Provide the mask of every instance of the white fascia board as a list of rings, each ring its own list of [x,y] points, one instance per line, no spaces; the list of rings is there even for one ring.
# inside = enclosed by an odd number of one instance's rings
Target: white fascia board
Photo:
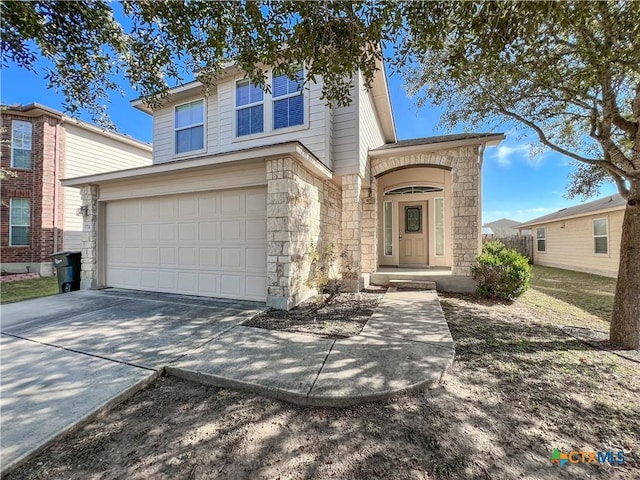
[[[506,137],[504,134],[494,136],[460,140],[419,145],[415,145],[400,147],[393,147],[380,150],[370,150],[368,155],[372,158],[377,158],[390,157],[421,152],[428,152],[442,150],[446,150],[465,146],[482,145],[495,146],[502,142]]]

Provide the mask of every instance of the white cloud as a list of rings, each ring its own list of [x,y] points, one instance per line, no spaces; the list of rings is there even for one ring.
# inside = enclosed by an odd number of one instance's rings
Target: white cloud
[[[508,166],[512,164],[513,157],[520,157],[524,154],[528,156],[530,148],[529,145],[519,145],[515,146],[501,145],[495,150],[494,156],[497,160],[498,164],[502,166]]]

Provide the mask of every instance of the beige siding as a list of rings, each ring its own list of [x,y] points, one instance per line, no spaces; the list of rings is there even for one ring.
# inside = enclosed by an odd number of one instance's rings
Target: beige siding
[[[178,105],[202,98],[202,95],[197,95],[190,99],[172,104],[163,108],[154,111],[153,118],[153,143],[154,147],[153,158],[153,164],[163,163],[185,157],[185,155],[181,156],[174,155],[175,148],[174,119],[174,107]],[[206,97],[205,102],[207,111],[205,124],[207,135],[206,141],[207,149],[206,151],[210,153],[217,153],[219,150],[219,122],[217,93],[214,91],[212,94]]]
[[[352,103],[348,106],[334,108],[332,114],[332,152],[334,171],[336,176],[358,172],[359,140],[359,132],[358,123],[359,119],[358,108],[358,91],[354,86],[351,90]]]
[[[138,147],[80,127],[66,122],[64,128],[66,133],[65,140],[65,155],[64,178],[70,178],[136,167],[151,164],[151,152],[147,149]],[[75,213],[81,205],[80,190],[76,188],[63,187],[65,206],[63,230],[63,249],[68,250],[78,250],[82,248],[81,234],[82,230],[82,218]]]
[[[534,238],[534,263],[538,265],[549,266],[613,277],[617,277],[620,255],[620,249],[621,233],[624,210],[597,214],[533,226],[532,231]],[[608,219],[609,243],[609,254],[594,254],[593,220],[603,218]],[[546,252],[538,252],[535,237],[538,227],[546,227]]]
[[[197,157],[293,141],[299,141],[331,169],[331,159],[327,148],[326,131],[328,118],[328,107],[322,99],[322,82],[311,84],[305,92],[305,125],[279,130],[272,130],[272,108],[270,96],[266,94],[264,104],[265,117],[264,121],[265,131],[260,134],[237,138],[235,130],[235,82],[243,78],[242,74],[220,81],[214,92],[206,98],[207,107],[206,138],[206,152],[197,153]],[[192,157],[196,155],[174,156],[174,122],[173,117],[175,105],[189,102],[201,98],[201,94],[197,93],[192,97],[154,111],[154,163],[160,163]]]
[[[254,186],[266,184],[266,167],[263,161],[256,163],[239,162],[230,166],[222,167],[211,167],[196,169],[194,171],[175,173],[171,175],[159,175],[155,177],[149,176],[137,179],[126,180],[100,185],[99,201],[106,201],[183,193]]]
[[[280,130],[272,130],[272,103],[270,95],[264,94],[264,133],[243,137],[236,137],[235,114],[235,82],[244,78],[241,74],[218,86],[218,96],[220,107],[220,152],[226,152],[292,141],[299,141],[321,161],[328,167],[332,169],[331,160],[326,150],[325,127],[327,118],[326,111],[328,107],[322,99],[322,81],[309,85],[304,92],[305,100],[305,125],[292,127]]]
[[[364,177],[367,163],[369,150],[385,144],[384,137],[370,91],[366,87],[361,73],[359,73],[359,84],[360,86],[359,97],[359,163],[360,175]]]
[[[173,120],[173,105],[154,111],[153,118],[153,164],[162,163],[173,160],[174,143]]]

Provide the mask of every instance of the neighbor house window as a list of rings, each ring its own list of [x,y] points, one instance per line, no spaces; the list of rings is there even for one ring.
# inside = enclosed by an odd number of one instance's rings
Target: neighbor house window
[[[204,150],[204,100],[198,100],[186,104],[180,105],[175,107],[175,153],[178,154]]]
[[[597,219],[593,221],[594,252],[597,254],[608,254],[608,230],[607,219]]]
[[[252,83],[249,79],[236,82],[236,135],[239,137],[263,132],[264,128],[264,92],[260,87]]]
[[[29,199],[18,198],[10,199],[10,220],[9,244],[13,246],[22,246],[29,245],[30,221],[30,203]]]
[[[444,221],[444,198],[436,198],[435,201],[435,255],[440,256],[444,255],[445,232]]]
[[[391,201],[385,201],[384,204],[383,218],[384,226],[384,256],[390,256],[393,254],[392,243],[393,236],[392,232],[393,216],[393,205]]]
[[[14,120],[12,122],[11,141],[11,167],[19,169],[31,169],[32,161],[32,123],[24,121]]]
[[[536,229],[537,235],[536,233],[537,241],[537,251],[540,252],[546,252],[546,229],[544,228],[538,228]]]
[[[286,74],[273,76],[273,129],[278,129],[304,124],[304,98],[302,90],[303,84],[303,71],[301,67],[295,74],[294,78],[290,78]]]

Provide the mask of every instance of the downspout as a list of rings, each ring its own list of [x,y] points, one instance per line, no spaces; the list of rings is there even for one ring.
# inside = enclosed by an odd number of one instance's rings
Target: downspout
[[[479,208],[478,217],[478,242],[477,253],[479,256],[482,252],[482,204],[483,200],[482,191],[482,182],[483,178],[482,173],[483,162],[484,152],[486,148],[486,143],[481,143],[478,154],[478,163],[479,167],[478,180],[478,202]]]
[[[59,124],[56,122],[54,133],[54,147],[53,178],[54,182],[53,195],[53,221],[52,225],[53,235],[53,251],[58,253],[58,239],[57,216],[58,211],[57,206],[58,196],[58,176],[59,168],[58,170],[59,154],[59,142],[58,138],[59,130]]]

